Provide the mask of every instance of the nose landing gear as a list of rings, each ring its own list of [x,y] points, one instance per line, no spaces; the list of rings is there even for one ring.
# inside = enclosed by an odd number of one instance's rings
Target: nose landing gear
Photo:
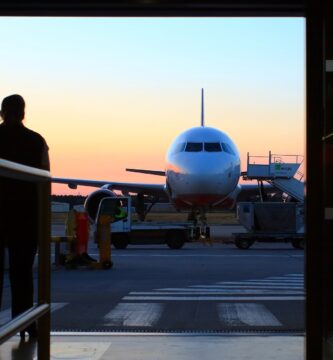
[[[205,224],[201,224],[201,225],[199,228],[199,241],[201,241],[204,245],[208,245],[212,246],[212,242],[210,236],[210,227]]]
[[[193,241],[201,241],[203,244],[212,246],[212,242],[210,236],[210,228],[207,224],[207,220],[205,212],[202,209],[199,213],[197,212],[198,213],[193,212],[189,214],[188,220],[189,220],[193,221],[194,227],[192,238]]]

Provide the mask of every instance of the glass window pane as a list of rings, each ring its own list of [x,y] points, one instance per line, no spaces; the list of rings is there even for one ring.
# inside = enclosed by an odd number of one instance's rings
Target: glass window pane
[[[204,150],[208,152],[222,152],[220,143],[215,143],[211,142],[213,143],[205,143],[204,146]]]
[[[200,141],[200,143],[196,142],[188,142],[186,145],[185,151],[188,152],[199,152],[203,150],[203,145]]]

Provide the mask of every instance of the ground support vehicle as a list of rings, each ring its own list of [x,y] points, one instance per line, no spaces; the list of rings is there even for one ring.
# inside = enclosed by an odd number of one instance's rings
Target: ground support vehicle
[[[108,201],[113,201],[120,205],[127,215],[127,216],[112,223],[110,228],[112,245],[117,249],[125,249],[130,244],[165,243],[172,249],[179,249],[192,237],[193,229],[193,225],[191,222],[179,223],[167,223],[148,221],[142,221],[134,222],[132,219],[132,214],[131,197],[120,197],[108,198]]]
[[[251,247],[255,241],[280,241],[291,242],[292,246],[297,249],[304,249],[305,244],[304,237],[304,207],[303,203],[289,202],[291,203],[279,202],[241,202],[237,204],[237,217],[239,221],[249,232],[243,233],[233,233],[235,244],[239,249],[247,249]]]
[[[189,238],[189,227],[185,224],[169,224],[154,222],[139,222],[131,224],[129,231],[121,231],[116,227],[112,227],[112,243],[115,248],[120,249],[125,249],[130,244],[148,244],[165,243],[172,249],[180,249]]]

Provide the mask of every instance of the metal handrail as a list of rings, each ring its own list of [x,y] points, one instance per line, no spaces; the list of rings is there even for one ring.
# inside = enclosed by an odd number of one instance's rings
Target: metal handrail
[[[10,161],[0,158],[0,176],[3,176],[23,180],[39,182],[44,181],[51,181],[51,175],[49,171],[44,170],[24,165]]]
[[[39,217],[38,246],[39,257],[38,266],[38,304],[2,326],[0,329],[0,345],[17,333],[36,321],[38,322],[38,344],[37,355],[39,360],[50,360],[50,263],[50,204],[51,186],[50,188],[51,175],[49,171],[38,169],[2,159],[0,159],[0,176],[5,177],[22,180],[36,182],[38,186]]]
[[[272,151],[269,151],[269,155],[268,156],[260,155],[250,155],[248,151],[247,156],[247,165],[269,165],[276,162],[282,163],[286,163],[282,159],[286,157],[290,158],[294,158],[296,163],[302,164],[304,160],[304,156],[303,155],[295,154],[288,154],[290,155],[284,154],[275,154],[270,152]],[[263,159],[268,160],[268,163],[262,164],[263,163],[257,164],[250,161],[254,159],[258,159],[262,160]],[[300,163],[299,159],[301,159]]]
[[[43,305],[35,306],[29,309],[12,320],[5,324],[0,327],[0,332],[1,344],[17,334],[20,331],[28,327],[31,323],[35,321],[45,314],[50,310],[50,304],[45,304]]]

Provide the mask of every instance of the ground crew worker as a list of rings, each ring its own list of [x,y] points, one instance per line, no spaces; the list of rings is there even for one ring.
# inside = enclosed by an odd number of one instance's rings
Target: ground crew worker
[[[12,298],[12,317],[16,316],[33,306],[33,264],[37,249],[38,229],[38,200],[37,185],[31,182],[4,178],[0,178],[0,300],[2,296],[4,264],[3,262],[4,247],[8,246],[9,262],[9,274]],[[49,170],[48,146],[41,135],[25,127],[22,122],[25,115],[25,101],[20,95],[12,95],[3,99],[0,114],[3,121],[0,125],[0,158],[30,166],[42,169]],[[26,329],[30,337],[37,337],[36,322]],[[21,337],[25,336],[25,331],[21,331]]]
[[[115,221],[118,221],[127,217],[127,213],[120,200],[117,200],[115,213],[114,215]]]
[[[78,265],[88,265],[92,262],[96,262],[96,260],[89,255],[88,252],[89,229],[90,227],[88,214],[85,212],[80,212],[75,210],[76,237],[76,253],[78,257]]]
[[[68,214],[66,224],[66,236],[75,236],[75,255],[71,256],[67,259],[66,264],[84,265],[88,265],[92,262],[96,262],[96,259],[92,258],[88,253],[89,227],[89,220],[88,216],[86,212],[80,212],[73,208]],[[73,249],[69,248],[70,252]]]

